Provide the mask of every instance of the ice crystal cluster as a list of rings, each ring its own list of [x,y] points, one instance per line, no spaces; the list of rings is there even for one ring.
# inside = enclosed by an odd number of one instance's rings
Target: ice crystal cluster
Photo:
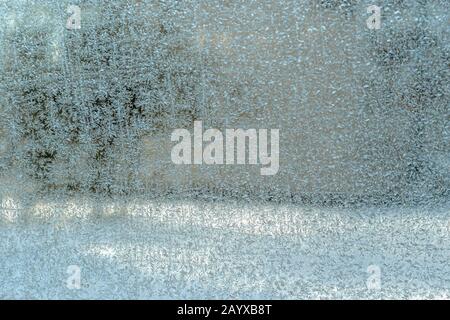
[[[0,0],[0,298],[111,298],[213,299],[384,298],[450,298],[450,174],[449,81],[450,59],[449,0],[12,0]],[[204,129],[280,129],[279,173],[261,177],[259,165],[175,165],[171,160],[172,130],[183,128],[192,131],[195,120],[202,121]]]
[[[223,0],[201,1],[150,0],[82,1],[1,1],[1,67],[0,71],[1,159],[2,188],[17,189],[30,195],[54,193],[121,194],[190,193],[287,200],[377,199],[384,202],[426,196],[430,199],[449,195],[449,80],[448,1],[354,1],[350,0],[264,1]],[[170,160],[170,132],[176,128],[191,128],[194,120],[202,120],[205,126],[219,128],[279,128],[281,133],[280,172],[275,177],[261,178],[252,166],[219,167],[174,165]],[[366,9],[372,5],[381,7],[381,24],[379,29],[370,28],[367,21],[372,13]],[[70,5],[79,7],[80,28],[67,27],[72,13],[66,10]]]

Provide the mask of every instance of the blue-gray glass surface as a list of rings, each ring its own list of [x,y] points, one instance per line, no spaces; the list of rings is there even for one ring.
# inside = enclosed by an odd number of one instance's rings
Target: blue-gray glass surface
[[[445,0],[416,1],[328,0],[57,0],[0,0],[0,256],[0,298],[256,298],[273,299],[326,298],[450,298],[450,253],[449,2]]]

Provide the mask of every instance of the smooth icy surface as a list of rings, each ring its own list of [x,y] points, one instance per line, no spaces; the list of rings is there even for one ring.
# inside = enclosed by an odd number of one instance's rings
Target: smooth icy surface
[[[25,217],[13,210],[4,211],[0,228],[0,298],[151,298],[338,298],[450,298],[450,204],[412,209],[403,207],[377,208],[331,209],[289,205],[191,202],[140,202],[93,207],[88,201],[78,201],[79,205],[68,202],[64,209],[52,203],[36,205]],[[67,269],[71,264],[81,267],[81,289],[67,289]],[[366,283],[370,275],[367,268],[375,265],[381,269],[381,290],[368,289]]]

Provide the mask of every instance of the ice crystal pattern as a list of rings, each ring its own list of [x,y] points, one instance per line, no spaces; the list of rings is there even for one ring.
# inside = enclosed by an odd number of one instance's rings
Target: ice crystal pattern
[[[368,1],[325,0],[203,1],[123,1],[24,1],[1,1],[1,23],[0,118],[1,174],[9,181],[32,193],[61,192],[113,194],[154,193],[159,181],[166,179],[163,171],[146,180],[143,176],[146,142],[162,135],[170,145],[169,132],[175,128],[191,128],[194,120],[201,120],[210,127],[245,126],[280,128],[282,136],[280,175],[262,182],[243,169],[237,173],[201,172],[208,181],[191,176],[183,184],[189,190],[201,188],[201,193],[244,196],[254,193],[266,199],[330,200],[357,193],[381,200],[448,196],[449,186],[449,77],[448,1],[377,1],[383,12],[381,30],[369,30],[366,25]],[[69,4],[81,7],[81,28],[72,30],[66,28]],[[171,194],[180,190],[176,179],[165,183]],[[164,171],[179,170],[169,164]],[[167,159],[169,154],[157,149]]]

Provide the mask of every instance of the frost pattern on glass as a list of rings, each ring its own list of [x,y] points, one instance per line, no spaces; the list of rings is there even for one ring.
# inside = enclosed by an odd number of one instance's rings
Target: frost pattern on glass
[[[448,205],[450,185],[449,74],[450,67],[449,2],[445,0],[416,1],[324,0],[116,0],[112,1],[78,0],[1,0],[0,7],[0,220],[8,223],[37,218],[49,219],[72,214],[79,222],[91,217],[146,215],[145,223],[161,223],[163,229],[142,230],[143,234],[162,234],[175,232],[174,248],[185,238],[192,246],[183,245],[186,261],[176,254],[129,244],[113,249],[114,245],[90,243],[69,226],[66,232],[82,243],[87,256],[112,256],[122,262],[129,258],[144,278],[156,271],[141,262],[154,254],[164,266],[164,259],[174,259],[182,265],[212,264],[217,275],[224,267],[220,260],[219,238],[196,238],[186,230],[203,228],[222,230],[218,237],[233,233],[237,240],[228,244],[239,247],[259,235],[254,248],[259,260],[267,253],[260,235],[290,239],[285,247],[276,241],[284,255],[271,266],[260,267],[252,286],[244,280],[231,286],[233,271],[228,270],[219,282],[209,281],[218,288],[213,297],[347,297],[362,293],[363,288],[324,293],[317,289],[321,281],[311,270],[319,269],[320,259],[311,253],[324,252],[326,266],[335,256],[339,267],[352,264],[342,254],[344,246],[336,245],[336,253],[322,247],[320,239],[306,241],[302,238],[325,231],[333,235],[323,241],[331,245],[345,236],[324,219],[332,212],[333,223],[350,230],[343,243],[359,242],[373,247],[382,268],[395,264],[383,259],[383,246],[375,244],[377,236],[358,216],[365,216],[385,237],[402,230],[392,245],[400,248],[407,239],[412,252],[414,240],[425,246],[427,235],[436,240],[439,258],[449,249],[437,239],[448,239],[448,211],[439,213],[417,240],[407,235],[408,227],[420,228],[422,217],[413,205],[435,206]],[[182,127],[191,131],[197,119],[207,128],[280,129],[280,170],[275,176],[260,176],[260,166],[244,165],[229,166],[177,165],[171,162],[171,131]],[[210,290],[192,281],[185,296],[175,289],[154,293],[158,297],[208,297]],[[383,205],[400,205],[401,210],[388,218],[394,227],[388,227],[375,216]],[[367,8],[374,4],[381,8],[380,28],[369,28]],[[302,264],[289,275],[296,253],[311,260],[311,265]],[[80,23],[71,21],[70,6],[80,7]],[[365,256],[358,258],[363,270],[377,270]],[[119,243],[124,228],[100,224],[117,235]],[[224,254],[236,270],[245,267],[233,259],[231,251]],[[407,296],[427,295],[424,285],[419,293],[407,286]],[[35,241],[42,230],[30,230],[29,240]],[[207,271],[201,269],[189,274],[200,279]],[[329,282],[324,286],[344,288],[347,284]],[[171,270],[155,280],[160,287]],[[448,294],[448,276],[444,292],[432,291],[434,295]],[[410,210],[415,221],[401,220]],[[96,228],[88,224],[83,231],[90,235]],[[140,226],[135,220],[129,227],[138,233]],[[350,232],[355,224],[368,232]],[[311,283],[302,283],[301,272],[311,279]],[[352,271],[349,266],[346,274],[352,287]],[[436,259],[430,269],[444,268]],[[203,239],[210,244],[194,251]],[[395,276],[395,267],[388,279],[407,280]],[[185,215],[180,207],[187,204],[191,208]],[[402,292],[393,290],[389,294],[398,298]],[[188,255],[197,251],[200,261]],[[139,250],[131,259],[128,250]],[[224,211],[229,222],[220,221]],[[345,211],[354,206],[367,209]],[[245,252],[238,253],[249,263]],[[8,230],[7,241],[15,231]],[[172,229],[184,225],[183,231]],[[323,270],[324,280],[330,274]],[[133,297],[140,294],[130,289]]]

